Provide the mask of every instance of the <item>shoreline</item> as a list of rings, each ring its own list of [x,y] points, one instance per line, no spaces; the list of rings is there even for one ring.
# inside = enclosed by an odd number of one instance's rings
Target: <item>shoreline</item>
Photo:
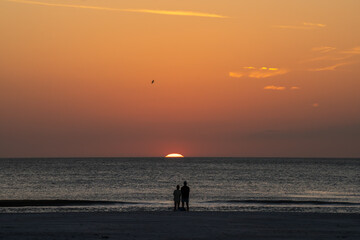
[[[354,213],[311,213],[261,212],[174,212],[170,211],[150,212],[135,211],[137,212],[94,212],[50,213],[10,213],[0,214],[0,239],[7,239],[137,239],[260,239],[360,239],[360,214]]]
[[[6,208],[17,207],[34,207],[39,206],[43,207],[62,206],[85,206],[108,205],[127,205],[150,204],[146,202],[126,201],[93,200],[59,199],[12,199],[6,200],[0,200],[0,207]],[[242,199],[238,200],[221,200],[196,202],[194,203],[209,204],[214,204],[218,203],[229,204],[242,204],[265,205],[281,205],[285,206],[294,205],[300,205],[298,206],[307,205],[322,206],[326,205],[343,206],[360,206],[360,202],[338,201],[334,201],[311,199],[302,200],[292,199]],[[168,204],[171,205],[172,201],[168,201]]]

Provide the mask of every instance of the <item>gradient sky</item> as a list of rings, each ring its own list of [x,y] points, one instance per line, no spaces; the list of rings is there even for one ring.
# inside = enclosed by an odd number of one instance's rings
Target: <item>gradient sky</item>
[[[176,151],[186,156],[360,157],[360,0],[185,0],[101,0],[40,0],[36,1],[16,0],[0,0],[0,157],[164,156]]]

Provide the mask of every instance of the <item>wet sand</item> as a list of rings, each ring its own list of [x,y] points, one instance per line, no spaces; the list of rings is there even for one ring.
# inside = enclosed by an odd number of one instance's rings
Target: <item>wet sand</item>
[[[339,214],[301,213],[272,213],[230,212],[127,212],[122,213],[70,213],[0,214],[0,239],[129,239],[328,239],[360,239],[360,214]]]

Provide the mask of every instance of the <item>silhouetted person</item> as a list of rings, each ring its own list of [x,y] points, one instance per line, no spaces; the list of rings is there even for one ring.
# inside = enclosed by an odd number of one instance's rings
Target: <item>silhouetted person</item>
[[[179,184],[178,186],[177,184],[176,189],[173,194],[174,196],[174,210],[175,212],[178,208],[179,210],[180,201],[181,191],[179,190],[180,188]]]
[[[189,210],[189,197],[190,189],[187,185],[187,183],[188,182],[184,181],[184,185],[185,186],[181,187],[181,192],[182,206],[184,209],[184,203],[186,203],[187,209],[188,212]]]

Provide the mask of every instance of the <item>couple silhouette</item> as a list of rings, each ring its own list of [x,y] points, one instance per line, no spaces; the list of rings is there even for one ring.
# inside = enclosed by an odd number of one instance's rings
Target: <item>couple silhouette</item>
[[[174,196],[174,211],[178,210],[189,211],[189,197],[190,189],[187,185],[187,183],[188,182],[184,181],[183,185],[179,191],[180,187],[178,184],[176,187],[176,189],[173,194]],[[180,208],[180,199],[181,197],[182,207],[183,208]],[[184,207],[184,203],[186,203],[186,210]]]

